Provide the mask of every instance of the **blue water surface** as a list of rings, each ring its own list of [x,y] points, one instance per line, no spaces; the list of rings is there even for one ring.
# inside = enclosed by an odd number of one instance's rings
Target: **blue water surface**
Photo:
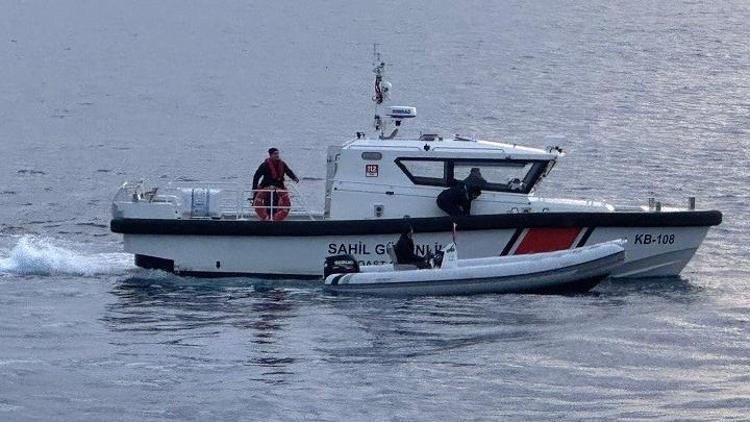
[[[585,419],[746,420],[750,411],[750,270],[748,265],[750,128],[750,9],[744,1],[607,2],[603,1],[404,2],[340,1],[285,2],[105,1],[8,2],[0,19],[0,420],[321,420],[580,420]],[[371,123],[372,43],[381,44],[396,101],[419,108],[411,129],[496,139],[538,147],[559,144],[569,153],[539,189],[538,195],[644,203],[649,196],[677,206],[696,195],[699,208],[722,210],[725,222],[713,229],[680,278],[603,283],[591,294],[575,296],[521,295],[398,299],[336,297],[293,282],[275,284],[253,279],[188,279],[136,268],[108,227],[111,198],[122,181],[146,178],[158,184],[173,180],[247,182],[269,145],[279,147],[315,206],[322,206],[325,147],[346,141]]]

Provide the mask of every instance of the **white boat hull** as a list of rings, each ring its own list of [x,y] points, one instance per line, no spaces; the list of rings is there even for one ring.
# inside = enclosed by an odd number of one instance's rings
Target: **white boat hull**
[[[387,234],[327,235],[293,236],[271,235],[148,234],[124,233],[124,250],[136,255],[136,264],[148,268],[159,268],[180,274],[202,276],[234,276],[247,275],[282,278],[321,278],[325,256],[344,253],[354,255],[362,265],[376,265],[390,262],[385,249],[386,244],[397,240],[398,234],[392,232]],[[598,226],[574,228],[514,228],[460,231],[456,234],[456,243],[460,250],[462,259],[567,249],[619,239],[627,239],[627,260],[613,271],[613,277],[657,277],[678,275],[696,252],[710,226],[640,227],[616,227]],[[451,242],[451,231],[416,232],[417,252],[434,251]],[[559,241],[548,241],[556,236],[566,238]],[[533,251],[535,238],[540,245]]]

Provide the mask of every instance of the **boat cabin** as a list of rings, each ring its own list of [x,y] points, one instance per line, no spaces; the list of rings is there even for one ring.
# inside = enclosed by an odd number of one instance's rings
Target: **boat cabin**
[[[550,171],[562,153],[559,149],[544,150],[458,137],[444,139],[434,135],[424,135],[417,139],[356,139],[341,146],[329,147],[327,161],[325,216],[332,219],[364,219],[441,216],[446,214],[437,207],[436,199],[440,192],[465,180],[474,172],[475,182],[481,185],[482,195],[473,202],[472,208],[477,214],[520,211],[530,205],[528,196],[534,188]],[[507,205],[507,209],[498,210],[498,204]]]

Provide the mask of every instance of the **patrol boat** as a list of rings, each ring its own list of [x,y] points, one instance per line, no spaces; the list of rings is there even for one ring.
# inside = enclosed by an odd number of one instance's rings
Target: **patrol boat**
[[[390,105],[391,85],[385,79],[385,65],[376,54],[373,134],[360,133],[342,145],[328,147],[323,210],[311,210],[296,187],[290,184],[287,191],[277,190],[278,204],[271,203],[269,190],[254,192],[242,187],[214,184],[152,186],[144,182],[125,182],[113,198],[111,231],[123,234],[125,251],[135,254],[135,265],[195,276],[247,276],[322,279],[322,263],[327,255],[352,254],[364,265],[388,264],[387,245],[396,240],[406,221],[415,229],[418,253],[440,250],[451,242],[454,222],[458,228],[456,242],[465,258],[517,255],[569,249],[625,238],[627,259],[613,270],[612,277],[653,277],[678,275],[700,246],[710,227],[721,223],[722,213],[715,210],[695,210],[695,198],[689,198],[687,208],[667,207],[654,200],[642,205],[618,205],[599,201],[544,198],[533,193],[565,153],[557,146],[540,149],[458,135],[423,134],[413,138],[400,138],[397,133],[403,123],[416,117],[415,107]],[[471,215],[450,217],[436,205],[437,195],[468,177],[477,168],[484,179],[481,196],[472,202]]]

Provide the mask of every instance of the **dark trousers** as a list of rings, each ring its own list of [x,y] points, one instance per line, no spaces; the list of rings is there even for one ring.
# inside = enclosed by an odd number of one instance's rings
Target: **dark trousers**
[[[278,195],[275,189],[268,192],[258,192],[261,193],[269,193],[269,200],[266,206],[269,212],[269,214],[273,208],[273,212],[276,212],[278,210],[276,208],[279,202]],[[259,186],[258,189],[261,190],[269,190],[275,187],[277,189],[285,190],[285,186],[280,186],[282,187],[271,185],[266,186]]]
[[[274,213],[276,211],[276,207],[278,203],[278,196],[276,192],[272,191],[270,194],[268,206],[269,206],[269,213],[272,209]]]

